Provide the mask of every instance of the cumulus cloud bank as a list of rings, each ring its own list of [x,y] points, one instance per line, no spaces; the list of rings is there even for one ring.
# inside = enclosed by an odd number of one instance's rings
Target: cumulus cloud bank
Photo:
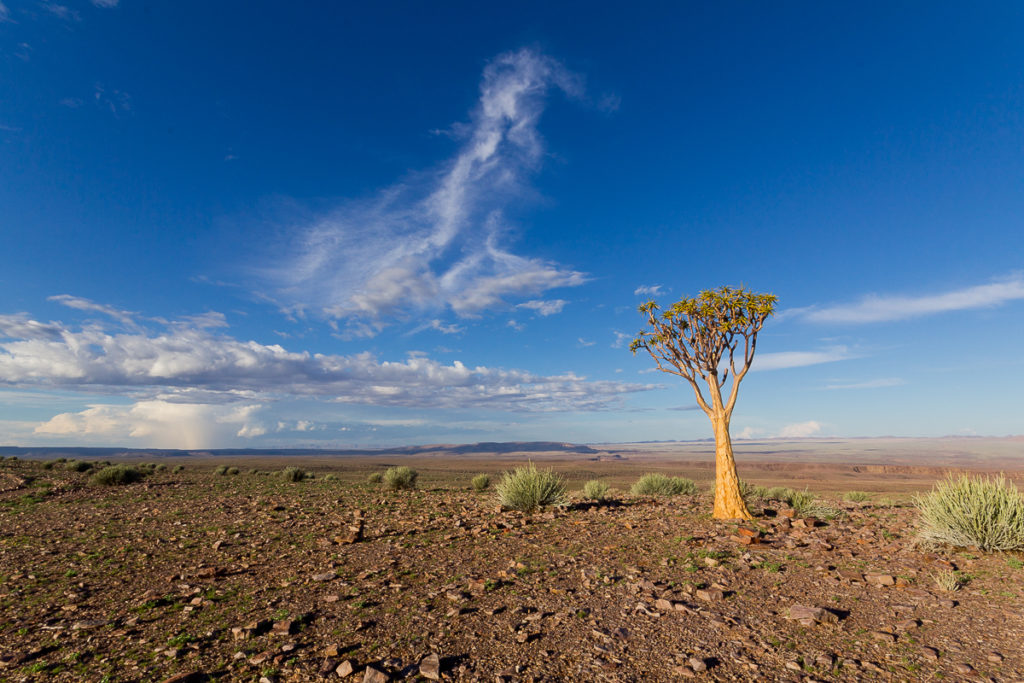
[[[404,361],[380,361],[369,353],[337,355],[290,351],[279,345],[238,340],[209,327],[173,321],[157,332],[138,330],[112,332],[96,323],[75,330],[59,322],[42,323],[21,315],[0,315],[0,384],[11,386],[44,386],[117,393],[163,391],[161,406],[176,405],[252,403],[283,397],[312,397],[344,403],[431,408],[494,408],[517,411],[553,411],[600,410],[618,403],[626,395],[652,386],[593,380],[573,374],[542,376],[522,370],[467,366],[458,361],[446,365],[421,354],[410,354]],[[117,413],[113,408],[87,415],[95,423]],[[217,317],[209,314],[207,322],[217,323]]]
[[[558,62],[533,50],[524,49],[500,55],[484,68],[479,100],[468,125],[456,126],[464,140],[456,155],[438,170],[384,190],[370,200],[349,202],[297,231],[297,242],[280,267],[265,270],[285,307],[296,314],[309,312],[343,323],[343,332],[350,336],[373,336],[387,324],[387,318],[448,309],[465,318],[479,315],[483,310],[507,305],[507,299],[537,295],[553,288],[582,285],[585,274],[541,259],[513,254],[504,244],[508,226],[503,215],[504,207],[527,194],[526,176],[540,165],[544,149],[537,127],[548,93],[555,90],[576,98],[582,95],[581,81]]]

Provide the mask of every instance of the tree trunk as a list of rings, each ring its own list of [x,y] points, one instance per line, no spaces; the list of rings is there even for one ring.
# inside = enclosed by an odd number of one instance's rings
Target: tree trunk
[[[752,515],[747,508],[741,496],[729,430],[729,416],[722,411],[711,417],[716,443],[716,468],[713,519],[752,519]]]

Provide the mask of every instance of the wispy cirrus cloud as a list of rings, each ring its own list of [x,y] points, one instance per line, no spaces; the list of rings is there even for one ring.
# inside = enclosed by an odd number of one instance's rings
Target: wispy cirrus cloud
[[[505,206],[528,195],[527,177],[539,167],[545,150],[537,128],[549,92],[560,91],[571,97],[582,97],[581,80],[553,59],[534,50],[525,49],[500,55],[484,68],[479,101],[468,124],[452,127],[462,144],[454,157],[434,171],[426,172],[384,190],[369,200],[348,202],[293,233],[299,238],[284,249],[288,254],[281,265],[260,271],[271,283],[282,306],[293,313],[318,315],[341,323],[349,336],[374,336],[393,318],[447,309],[462,317],[474,317],[489,309],[509,306],[508,299],[533,296],[555,288],[578,286],[587,280],[583,273],[543,259],[513,254],[505,244],[508,226],[504,217]]]
[[[73,309],[98,312],[115,319],[125,324],[134,325],[134,313],[129,311],[120,310],[108,305],[100,304],[85,298],[64,294],[60,295],[49,296],[47,300],[56,302]]]
[[[662,293],[663,285],[641,285],[636,288],[633,293],[638,296],[657,296]]]
[[[752,370],[776,370],[808,366],[845,360],[857,357],[857,355],[846,346],[840,345],[825,349],[810,351],[795,351],[760,353],[756,355],[752,366]]]
[[[785,317],[797,317],[815,323],[832,323],[855,324],[896,321],[929,315],[965,310],[996,307],[1012,301],[1024,299],[1024,277],[1017,273],[1012,277],[986,284],[946,292],[918,296],[872,295],[864,297],[858,302],[818,308],[813,307],[784,312]]]
[[[778,434],[778,438],[806,438],[820,433],[822,426],[818,421],[811,420],[808,421],[790,424],[783,427]]]
[[[533,310],[540,316],[545,317],[559,313],[563,310],[568,301],[560,299],[553,300],[532,300],[517,305],[516,308],[521,308]]]
[[[878,378],[878,379],[849,383],[835,383],[824,386],[828,390],[846,390],[867,389],[884,388],[888,387],[901,386],[906,384],[905,380],[898,378]]]
[[[91,0],[92,4],[97,7],[102,8],[108,8],[106,9],[117,7],[119,3],[119,0]]]

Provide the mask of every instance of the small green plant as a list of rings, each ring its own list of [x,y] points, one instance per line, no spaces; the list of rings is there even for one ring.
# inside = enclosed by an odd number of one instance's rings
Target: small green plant
[[[104,468],[95,473],[91,478],[92,483],[105,486],[124,485],[136,482],[142,479],[143,475],[138,469],[124,464],[119,464]]]
[[[383,474],[383,482],[386,488],[390,490],[406,490],[415,488],[418,475],[416,471],[406,466],[400,466],[387,469]]]
[[[64,464],[64,468],[69,471],[78,472],[85,472],[93,468],[93,464],[86,461],[71,460]]]
[[[915,497],[914,502],[919,514],[918,541],[926,545],[946,544],[957,547],[976,547],[984,551],[1011,551],[1024,549],[1024,497],[1013,483],[1000,474],[996,477],[971,477],[964,475],[957,479],[951,476],[936,485],[928,494]]]
[[[490,476],[486,474],[477,474],[471,481],[473,489],[479,492],[486,490],[490,486],[491,480]]]
[[[240,474],[240,469],[236,467],[231,467],[227,469],[226,474],[234,476]]]
[[[383,480],[383,472],[373,472],[368,475],[366,480],[368,484],[375,485],[379,485]]]
[[[163,463],[159,463],[161,464],[157,464],[154,468],[154,471],[159,472],[164,472],[168,470],[168,466]]]
[[[841,511],[817,499],[817,497],[806,489],[802,491],[792,491],[788,501],[790,507],[794,510],[802,517],[814,517],[824,519],[835,519],[843,514]]]
[[[796,492],[792,489],[787,487],[777,486],[766,489],[765,499],[768,500],[788,503],[790,499]]]
[[[179,473],[185,470],[185,466],[179,464],[174,467],[173,470],[174,473]]]
[[[52,470],[55,464],[54,461],[47,461],[42,463],[41,467],[45,470]]]
[[[527,465],[506,473],[496,487],[497,498],[503,507],[530,513],[540,507],[552,505],[565,505],[567,501],[565,485],[561,477],[550,470],[539,470],[532,462]]]
[[[304,480],[306,474],[305,471],[297,467],[290,466],[283,469],[278,472],[279,477],[285,481],[292,482],[299,482]]]
[[[861,503],[870,500],[870,496],[868,493],[861,491],[849,491],[844,494],[843,499],[848,502]]]
[[[597,502],[603,502],[608,496],[609,486],[604,482],[595,479],[587,482],[583,488],[583,494],[586,499]]]
[[[954,570],[944,569],[936,572],[933,576],[934,583],[939,590],[950,592],[958,590],[961,586],[961,579]]]
[[[631,494],[638,495],[673,496],[680,495],[691,495],[697,493],[697,486],[692,480],[680,477],[671,477],[658,473],[649,473],[642,476],[631,488]]]
[[[1007,557],[1006,561],[1008,566],[1013,569],[1019,570],[1024,568],[1024,562],[1020,558],[1012,557]]]
[[[213,472],[215,475],[224,476],[228,473],[228,467],[223,465],[215,468]]]

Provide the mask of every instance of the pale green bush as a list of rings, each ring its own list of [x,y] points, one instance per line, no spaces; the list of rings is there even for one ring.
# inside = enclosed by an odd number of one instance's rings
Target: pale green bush
[[[124,464],[119,464],[104,468],[92,475],[91,480],[94,484],[108,486],[121,485],[125,485],[136,482],[142,479],[143,475],[138,469]]]
[[[552,505],[565,505],[567,501],[565,485],[562,479],[551,470],[540,470],[531,462],[528,466],[520,467],[510,473],[506,473],[496,487],[497,497],[503,507],[530,513],[537,508]]]
[[[485,490],[490,486],[491,480],[490,476],[486,474],[478,474],[471,481],[473,489],[479,492]]]
[[[285,481],[294,482],[299,482],[304,480],[306,475],[305,471],[297,467],[289,466],[278,472],[277,475]]]
[[[696,483],[689,479],[678,477],[671,477],[658,473],[649,473],[642,476],[631,488],[631,493],[635,495],[649,495],[664,496],[691,495],[697,492]]]
[[[383,479],[383,472],[372,472],[367,477],[367,483],[374,485],[377,485],[381,483]]]
[[[391,467],[385,471],[382,478],[385,487],[391,490],[406,490],[415,488],[418,475],[416,471],[406,466]]]
[[[1015,485],[1001,474],[996,477],[970,477],[965,475],[956,480],[951,476],[935,485],[931,492],[914,498],[914,503],[919,513],[918,541],[927,545],[947,544],[958,547],[976,547],[985,551],[1010,551],[1024,549],[1024,498]]]
[[[860,503],[870,500],[870,494],[862,491],[849,491],[844,494],[844,501],[851,502]]]
[[[583,486],[583,494],[586,499],[598,502],[604,501],[608,496],[609,487],[606,483],[599,480],[590,480]]]

